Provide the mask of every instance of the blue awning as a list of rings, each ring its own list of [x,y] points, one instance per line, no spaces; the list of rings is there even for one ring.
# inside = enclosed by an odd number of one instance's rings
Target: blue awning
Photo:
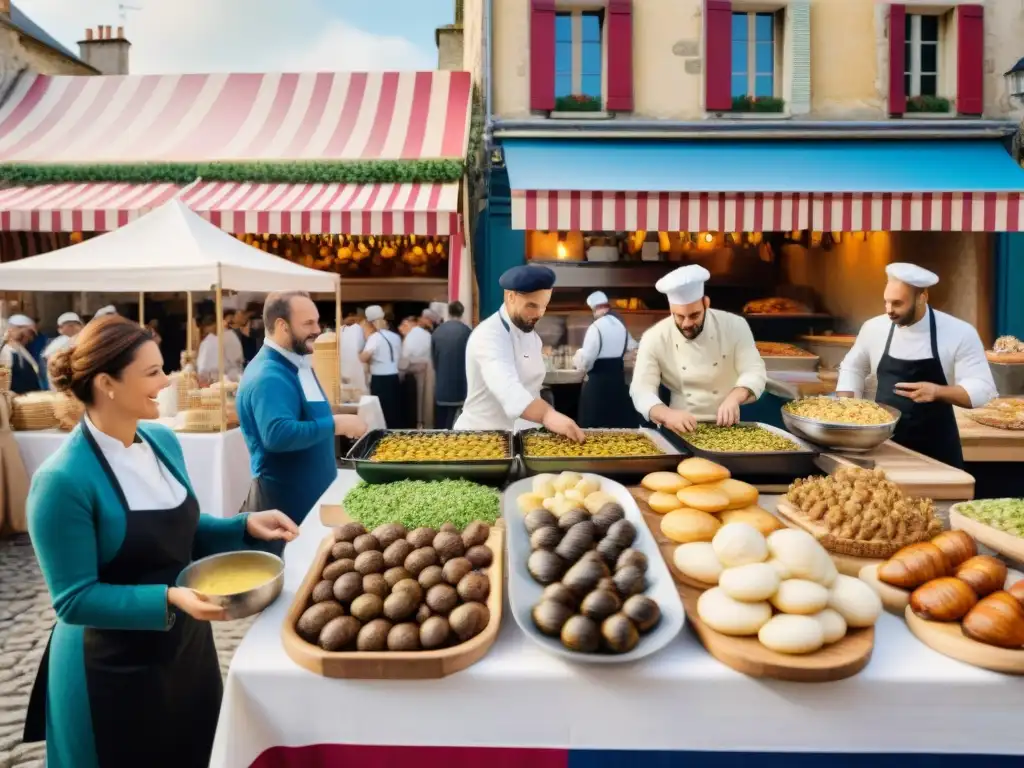
[[[840,140],[729,141],[505,139],[502,143],[513,200],[513,226],[522,229],[757,231],[801,229],[841,230],[1024,231],[1024,173],[999,141],[888,141]]]
[[[633,141],[507,139],[502,142],[512,190],[545,190],[682,192],[902,193],[923,192],[1024,192],[1024,173],[999,141],[722,141]]]

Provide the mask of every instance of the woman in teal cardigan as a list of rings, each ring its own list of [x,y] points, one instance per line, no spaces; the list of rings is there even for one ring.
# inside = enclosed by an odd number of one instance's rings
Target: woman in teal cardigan
[[[218,552],[239,549],[256,540],[292,540],[298,528],[279,511],[265,511],[223,519],[201,514],[188,478],[182,449],[172,431],[160,425],[138,423],[158,416],[156,397],[167,384],[162,357],[149,332],[124,318],[110,315],[86,325],[73,348],[54,355],[50,364],[51,381],[58,390],[72,393],[86,405],[86,415],[64,444],[34,475],[28,499],[29,530],[58,617],[30,701],[24,740],[46,738],[48,768],[207,768],[222,696],[220,669],[209,621],[224,618],[224,610],[193,591],[172,586],[181,570],[193,560]]]

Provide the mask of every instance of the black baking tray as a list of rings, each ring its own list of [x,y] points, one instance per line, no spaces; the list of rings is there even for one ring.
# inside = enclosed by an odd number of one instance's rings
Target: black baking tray
[[[705,458],[727,468],[736,479],[753,478],[776,478],[790,480],[816,473],[815,459],[820,452],[807,442],[783,429],[758,422],[741,422],[737,425],[761,428],[787,438],[801,448],[796,451],[752,452],[729,452],[711,451],[697,447],[688,441],[686,434],[681,434],[662,428],[661,431],[670,442],[684,448],[694,456]]]
[[[585,433],[600,432],[639,432],[646,435],[665,452],[659,455],[628,457],[528,457],[525,452],[525,437],[532,433],[547,432],[536,428],[519,432],[514,435],[514,448],[525,470],[525,474],[554,473],[565,471],[594,474],[618,480],[636,480],[654,471],[674,471],[682,459],[690,455],[687,450],[674,443],[657,430],[647,428],[633,429],[585,429]]]
[[[481,433],[502,435],[506,442],[506,458],[499,459],[471,460],[462,459],[446,461],[414,462],[377,462],[371,458],[379,442],[386,436],[394,435],[465,434],[465,431],[441,430],[398,430],[377,429],[367,432],[351,449],[345,459],[351,462],[360,478],[369,483],[380,484],[406,479],[423,480],[464,479],[486,485],[502,486],[512,472],[516,462],[512,433],[506,431],[488,430]]]

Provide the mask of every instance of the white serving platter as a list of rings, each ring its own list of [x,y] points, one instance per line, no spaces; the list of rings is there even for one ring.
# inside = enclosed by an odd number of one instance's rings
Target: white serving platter
[[[519,496],[532,490],[532,477],[517,481],[506,489],[503,496],[503,515],[505,520],[508,555],[508,594],[512,614],[517,624],[528,637],[547,651],[576,663],[615,664],[636,661],[662,649],[675,638],[685,623],[685,614],[676,586],[654,538],[629,491],[621,484],[596,475],[586,475],[600,479],[601,490],[609,494],[622,506],[626,518],[636,527],[637,535],[632,547],[648,557],[647,590],[643,593],[657,602],[661,612],[661,619],[656,627],[641,638],[635,649],[625,654],[583,653],[568,650],[557,639],[543,635],[534,625],[531,614],[534,606],[540,601],[544,586],[536,582],[529,573],[527,563],[531,550],[523,513],[519,511],[516,501]]]

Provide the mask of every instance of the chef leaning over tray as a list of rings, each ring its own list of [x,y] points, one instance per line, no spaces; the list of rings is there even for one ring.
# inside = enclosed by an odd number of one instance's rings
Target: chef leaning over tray
[[[535,265],[513,267],[500,276],[499,283],[504,290],[504,302],[499,311],[482,321],[471,333],[466,350],[467,397],[463,409],[453,427],[458,430],[501,430],[524,429],[542,425],[550,431],[583,442],[584,435],[576,423],[544,401],[540,395],[546,372],[543,356],[543,342],[534,329],[537,322],[545,314],[555,280],[555,273],[547,267]]]
[[[574,367],[587,372],[587,379],[582,388],[579,401],[578,422],[583,428],[636,428],[639,421],[631,402],[625,379],[625,355],[638,347],[621,318],[611,311],[608,297],[604,292],[598,291],[589,295],[586,300],[596,319],[587,329],[582,346],[573,358]]]
[[[986,403],[998,394],[978,332],[968,323],[932,308],[929,304],[928,289],[940,282],[937,275],[913,264],[893,263],[885,268],[888,279],[884,294],[886,313],[864,323],[852,348],[840,366],[836,394],[849,397],[862,395],[866,376],[874,372],[877,379],[876,401],[896,408],[902,414],[892,439],[898,443],[949,465],[959,467],[963,466],[963,454],[953,407],[974,408]]]
[[[635,408],[643,418],[680,432],[693,431],[699,421],[713,421],[726,427],[739,422],[741,405],[755,401],[762,395],[766,381],[766,370],[747,322],[739,316],[712,308],[703,288],[711,273],[699,265],[688,265],[675,270],[659,280],[654,287],[668,297],[671,315],[646,331],[640,340],[630,391]],[[669,406],[659,399],[659,385],[663,385],[672,393]]]

